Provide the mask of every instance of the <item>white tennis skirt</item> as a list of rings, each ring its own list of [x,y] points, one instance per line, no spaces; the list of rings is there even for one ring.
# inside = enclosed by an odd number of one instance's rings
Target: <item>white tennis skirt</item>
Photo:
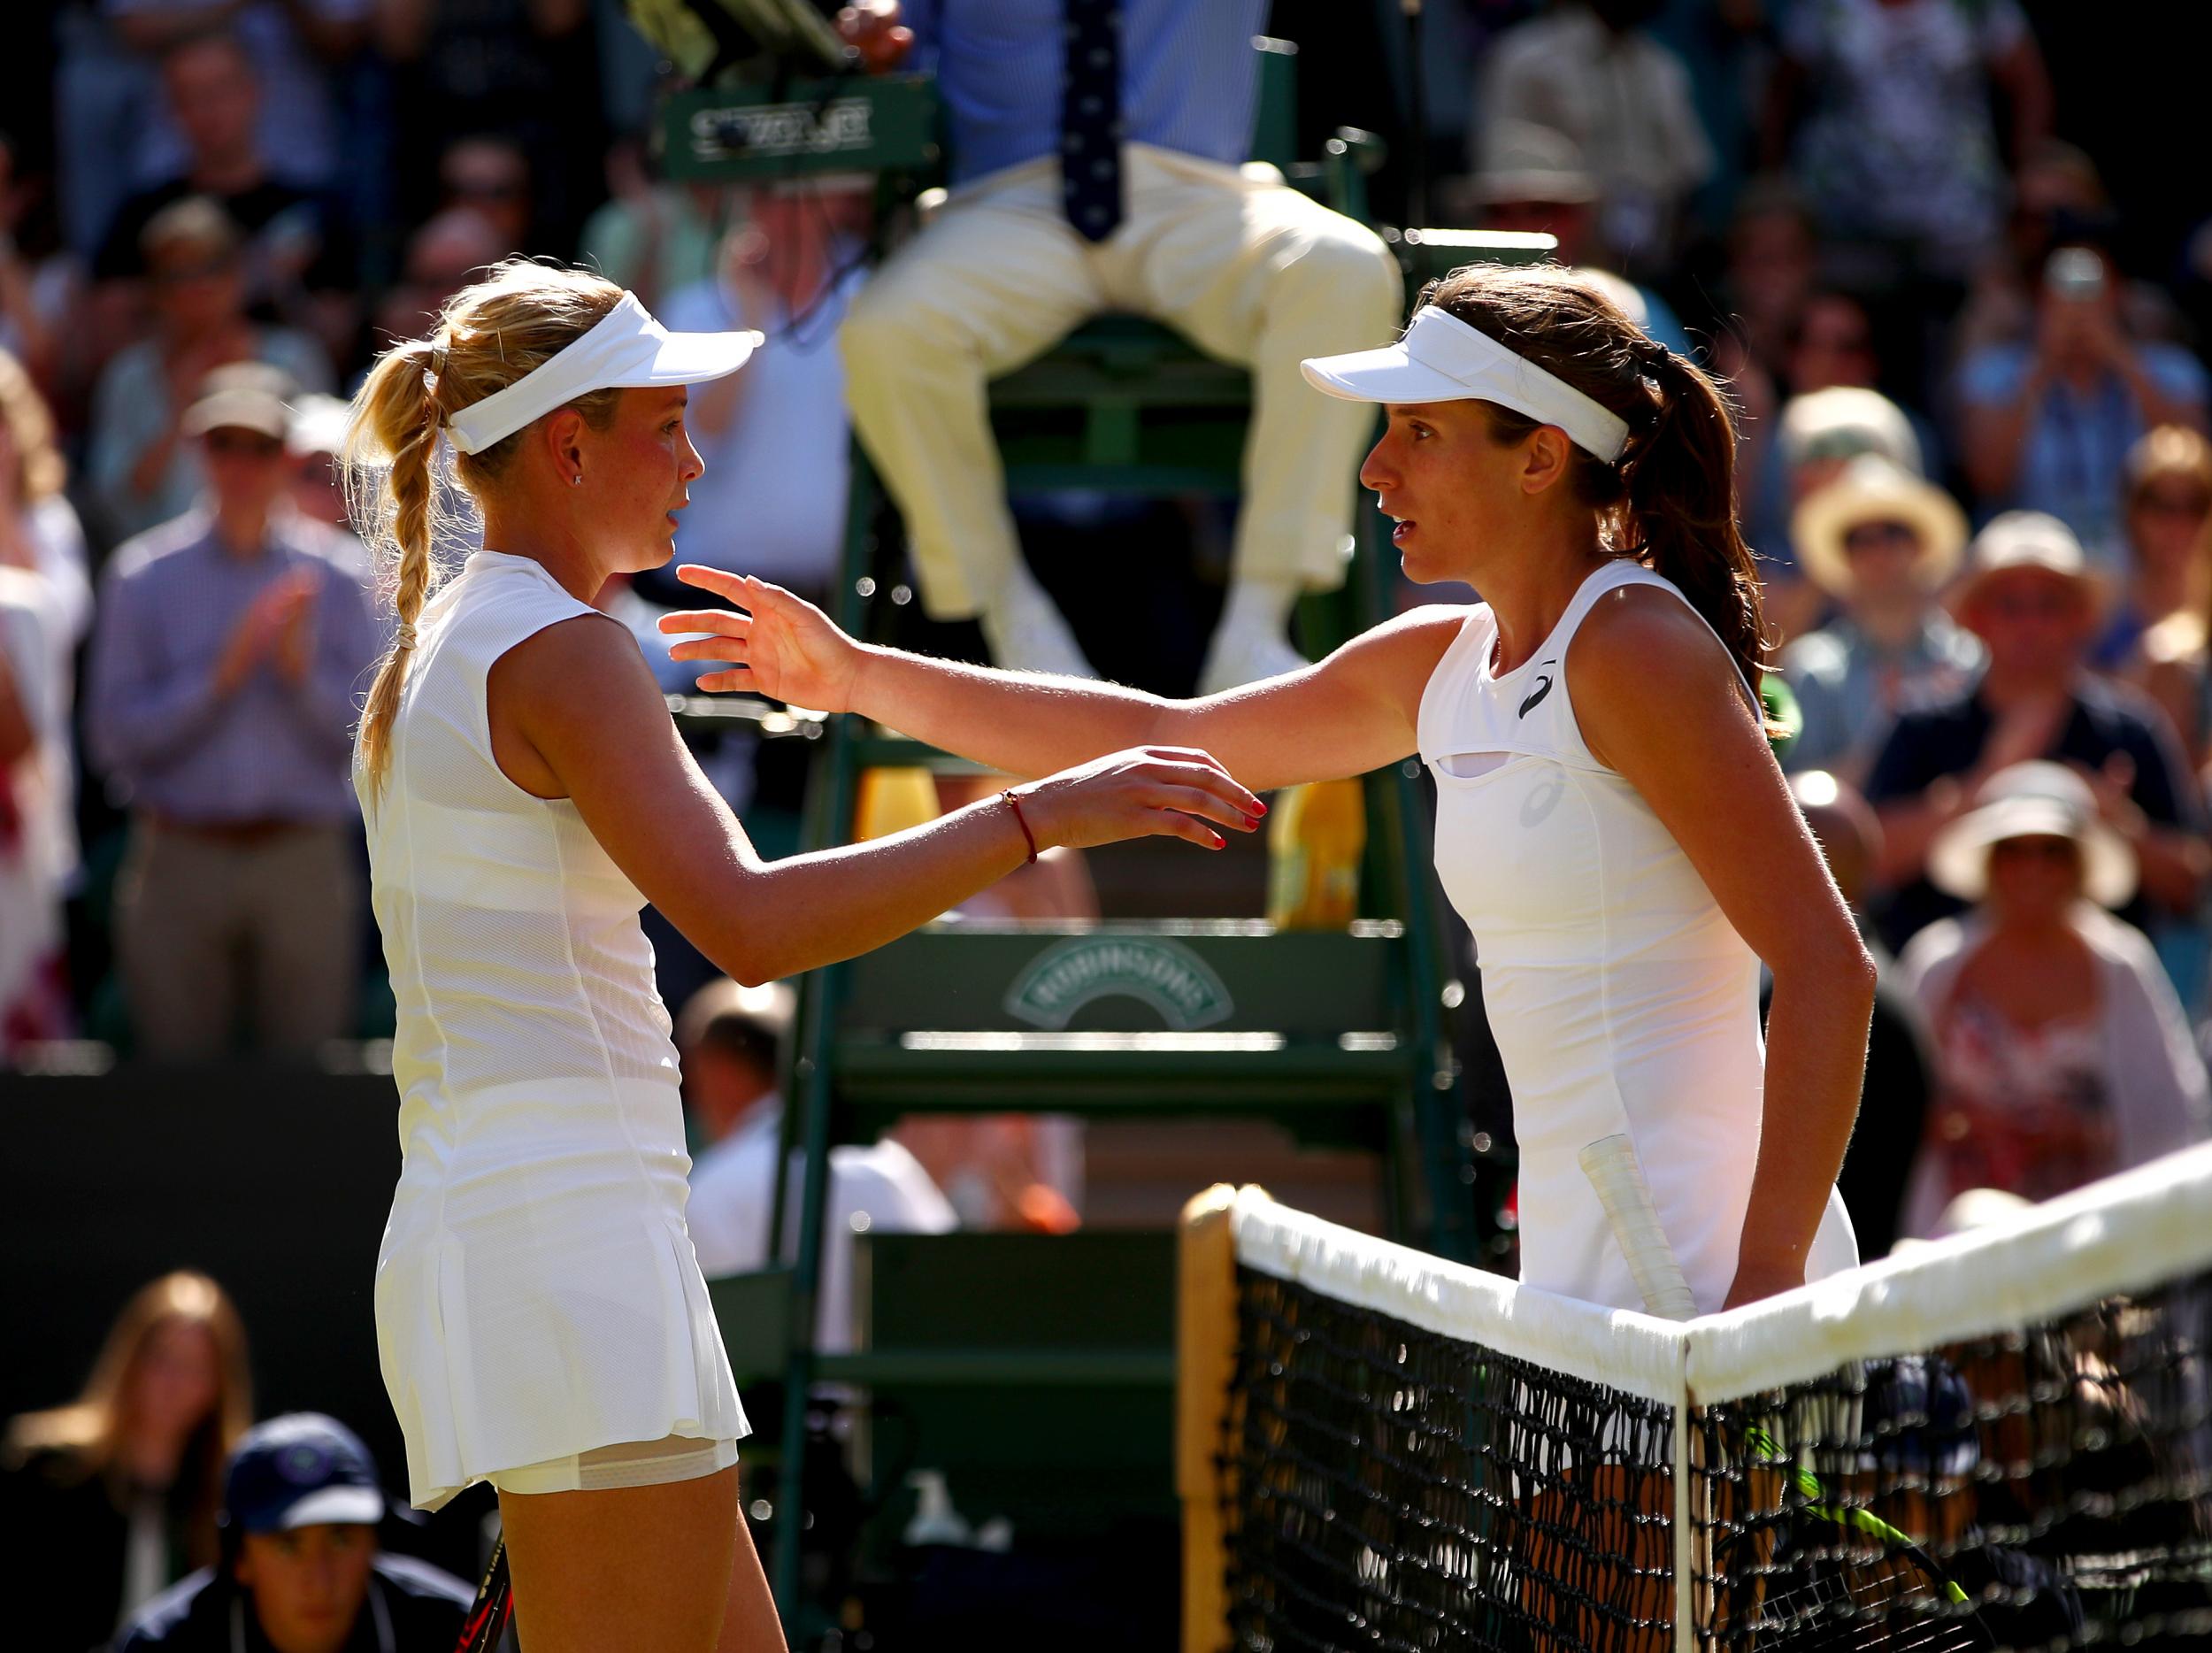
[[[710,1442],[739,1440],[750,1433],[683,1216],[687,1161],[680,1149],[641,1161],[633,1152],[617,1178],[578,1177],[573,1163],[534,1178],[526,1166],[473,1179],[411,1164],[403,1171],[379,1259],[374,1295],[381,1372],[405,1440],[411,1503],[434,1511],[474,1480],[612,1445],[685,1436]]]

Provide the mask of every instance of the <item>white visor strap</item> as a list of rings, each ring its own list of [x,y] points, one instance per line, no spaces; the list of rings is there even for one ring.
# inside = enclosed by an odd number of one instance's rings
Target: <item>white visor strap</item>
[[[1628,426],[1619,416],[1483,332],[1434,305],[1417,310],[1399,342],[1380,350],[1308,359],[1301,365],[1310,382],[1328,394],[1347,399],[1399,404],[1483,399],[1561,429],[1577,444],[1608,464],[1617,460],[1627,443]]]
[[[465,454],[479,453],[538,419],[591,392],[608,388],[694,383],[719,377],[742,365],[762,336],[751,332],[672,334],[653,318],[634,295],[626,291],[611,311],[590,329],[518,380],[449,416],[446,428],[453,446]]]

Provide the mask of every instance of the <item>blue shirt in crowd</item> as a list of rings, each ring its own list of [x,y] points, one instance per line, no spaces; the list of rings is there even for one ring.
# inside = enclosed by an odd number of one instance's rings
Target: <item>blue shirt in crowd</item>
[[[2110,574],[2121,572],[2124,561],[2121,518],[2126,455],[2147,428],[2141,410],[2123,381],[2108,373],[2084,392],[2060,381],[2051,385],[2030,415],[2012,490],[2003,500],[1985,502],[1997,509],[2023,508],[2049,512],[2071,527],[2093,562]],[[2033,365],[2033,350],[2024,344],[2002,344],[1977,351],[1961,370],[1961,395],[1970,407],[2003,407],[2017,402]],[[2167,396],[2204,406],[2208,396],[2206,372],[2189,353],[2173,345],[2154,342],[2135,346],[2143,370]]]
[[[368,596],[365,557],[353,537],[287,510],[272,517],[263,550],[250,559],[233,555],[216,539],[211,515],[196,509],[118,548],[103,581],[91,648],[85,727],[91,759],[140,808],[200,825],[279,819],[305,824],[338,824],[358,814],[349,780],[351,731],[383,638]],[[317,583],[311,612],[311,661],[302,682],[290,684],[265,660],[227,698],[213,687],[217,663],[248,605],[272,582],[303,568]]]
[[[917,66],[933,68],[950,128],[952,181],[956,185],[1058,152],[1064,44],[1063,0],[907,0],[902,15],[917,37]],[[1121,109],[1125,139],[1234,165],[1248,159],[1254,121],[1258,65],[1251,40],[1262,31],[1269,0],[1122,0]]]

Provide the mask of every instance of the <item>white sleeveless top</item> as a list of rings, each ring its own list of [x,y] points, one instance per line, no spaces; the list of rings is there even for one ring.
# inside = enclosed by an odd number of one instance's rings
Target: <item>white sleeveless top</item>
[[[1434,854],[1440,882],[1475,935],[1486,1010],[1510,1085],[1520,1154],[1518,1213],[1524,1281],[1588,1302],[1640,1310],[1645,1306],[1576,1156],[1587,1142],[1623,1131],[1634,1142],[1662,1220],[1702,1313],[1718,1310],[1733,1279],[1761,1133],[1764,1051],[1758,1018],[1759,962],[1732,926],[1690,861],[1632,784],[1592,756],[1575,719],[1565,659],[1578,627],[1602,595],[1632,584],[1680,591],[1651,570],[1618,560],[1593,572],[1543,643],[1515,672],[1493,676],[1495,619],[1487,604],[1473,608],[1425,686],[1418,713],[1418,749],[1439,788]],[[1809,1278],[1856,1262],[1840,1200],[1832,1196]]]
[[[487,673],[503,654],[546,627],[590,612],[534,560],[482,550],[426,605],[391,734],[389,770],[380,798],[356,773],[370,844],[373,899],[399,1012],[393,1055],[403,1165],[378,1265],[375,1300],[382,1372],[405,1437],[412,1503],[434,1509],[474,1479],[598,1448],[679,1434],[733,1440],[748,1430],[684,1219],[687,1170],[675,1055],[638,914],[644,902],[567,802],[536,799],[502,773],[492,753],[486,697]]]

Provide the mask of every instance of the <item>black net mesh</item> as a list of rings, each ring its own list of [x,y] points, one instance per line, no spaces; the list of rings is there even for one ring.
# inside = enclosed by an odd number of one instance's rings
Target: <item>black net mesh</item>
[[[2212,1322],[2212,1275],[2200,1274],[2024,1326],[1884,1359],[1853,1363],[1815,1380],[1688,1413],[1692,1540],[1688,1549],[1700,1646],[1723,1653],[1767,1649],[2064,1649],[2098,1646],[2170,1649],[2212,1647],[2212,1446],[2204,1349]]]
[[[1223,1474],[1231,1624],[1237,1647],[1253,1649],[1523,1649],[1653,1653],[1671,1644],[1672,1408],[1443,1336],[1248,1268],[1239,1268],[1240,1345],[1225,1434]]]

